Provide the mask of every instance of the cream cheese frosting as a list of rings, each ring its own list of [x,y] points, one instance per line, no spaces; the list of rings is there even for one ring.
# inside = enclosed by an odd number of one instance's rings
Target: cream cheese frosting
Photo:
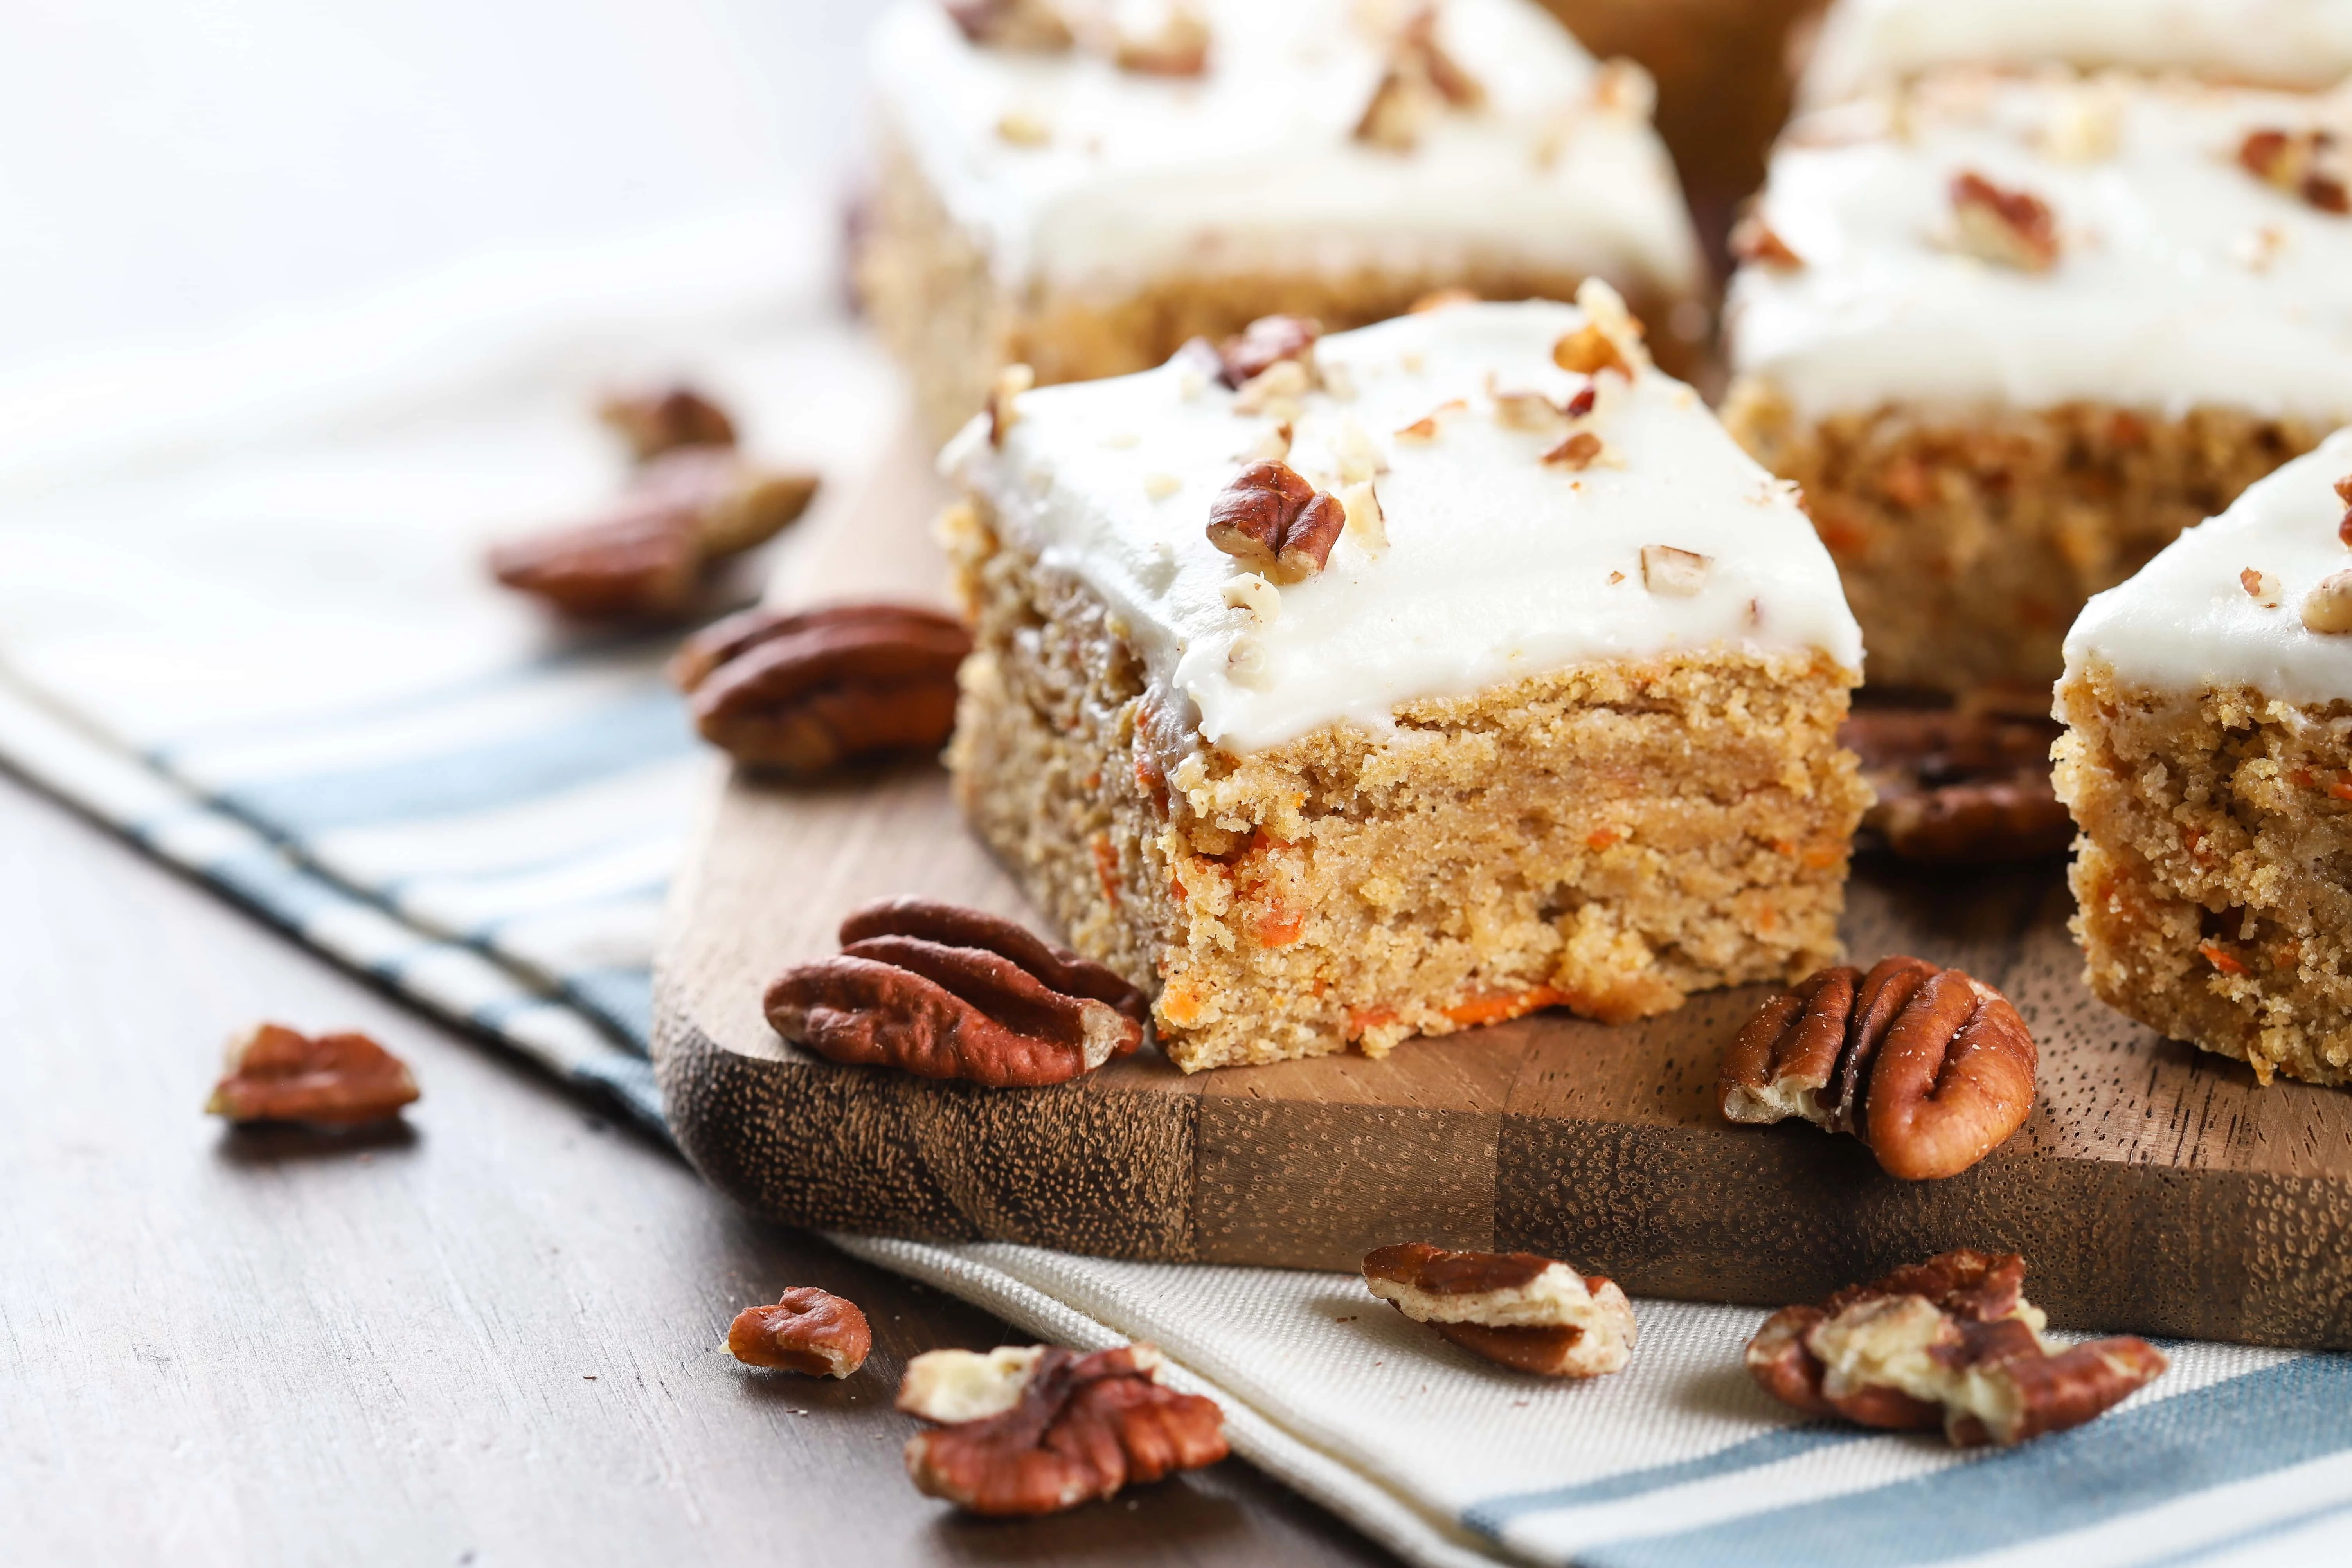
[[[1389,29],[1366,24],[1363,0],[1200,0],[1211,38],[1204,75],[1170,78],[1122,71],[1096,51],[1027,52],[969,43],[935,0],[903,0],[880,24],[874,68],[886,118],[957,222],[976,237],[1004,285],[1113,295],[1157,277],[1266,270],[1458,272],[1467,261],[1600,275],[1624,286],[1685,295],[1702,285],[1703,268],[1670,162],[1648,121],[1647,81],[1630,68],[1598,65],[1551,16],[1528,0],[1446,0],[1437,14],[1437,39],[1485,92],[1483,106],[1438,114],[1411,151],[1383,151],[1352,136],[1387,66]]]
[[[1236,753],[1274,746],[1335,721],[1384,731],[1401,701],[1460,694],[1575,664],[1685,650],[1824,651],[1859,680],[1862,642],[1832,565],[1789,486],[1742,453],[1689,387],[1647,367],[1589,377],[1559,368],[1553,346],[1589,321],[1622,321],[1622,305],[1605,286],[1587,283],[1583,309],[1552,302],[1456,305],[1322,339],[1314,353],[1323,385],[1297,401],[1288,463],[1333,494],[1369,473],[1385,540],[1351,525],[1317,576],[1279,588],[1211,545],[1204,531],[1212,502],[1276,426],[1188,354],[1142,374],[1025,392],[1000,448],[980,417],[949,446],[942,468],[990,504],[1002,534],[1091,586],[1124,624],[1156,688],[1186,700],[1205,741]],[[1590,385],[1596,401],[1576,427],[1600,438],[1600,456],[1581,471],[1540,460],[1562,433],[1503,416],[1515,394],[1535,393],[1560,405]],[[1430,439],[1399,435],[1429,417]]]
[[[1810,105],[1836,101],[1875,84],[1948,65],[2027,66],[2052,61],[2080,67],[2190,71],[2221,79],[2303,89],[2332,86],[2352,70],[2352,0],[1838,0],[1826,15],[1801,80],[1800,100]]]
[[[2352,416],[2352,221],[2257,179],[2236,156],[2250,131],[2328,128],[2352,134],[2352,91],[2320,97],[2126,78],[1950,72],[1926,79],[1907,94],[1861,100],[1800,119],[1776,151],[1759,214],[1802,265],[1748,265],[1735,280],[1727,319],[1736,371],[1765,376],[1810,416],[1902,402],[2043,407],[2084,398],[2179,414],[2203,405],[2334,422]],[[1948,188],[1963,171],[2046,202],[2055,217],[2060,255],[2048,271],[2025,271],[1977,259],[1956,247]]]
[[[2208,689],[2244,686],[2297,706],[2352,700],[2352,633],[2319,633],[2305,626],[2301,607],[2321,581],[2352,568],[2352,551],[2338,536],[2348,505],[2334,487],[2352,475],[2352,430],[2347,428],[2245,490],[2223,514],[2185,531],[2130,580],[2091,599],[2063,645],[2068,679],[2104,664],[2126,683],[2192,697]]]

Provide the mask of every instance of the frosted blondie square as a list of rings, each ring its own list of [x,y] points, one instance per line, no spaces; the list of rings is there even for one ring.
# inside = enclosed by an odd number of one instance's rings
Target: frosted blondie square
[[[1313,342],[1244,380],[1203,344],[1139,375],[1025,392],[968,426],[943,459],[968,495],[945,526],[977,633],[950,763],[968,820],[1076,947],[1148,989],[1162,1048],[1185,1069],[1391,1046],[1553,1005],[1617,1022],[1675,1008],[1694,989],[1806,973],[1834,952],[1851,836],[1868,795],[1836,737],[1863,652],[1831,564],[1791,493],[1734,446],[1691,389],[1651,366],[1634,321],[1605,284],[1587,283],[1580,303],[1458,304]],[[1233,351],[1286,341],[1281,323],[1263,323]]]
[[[1270,312],[1311,316],[1334,330],[1387,318],[1430,292],[1458,288],[1486,298],[1570,297],[1585,276],[1611,279],[1657,323],[1704,332],[1708,283],[1672,165],[1650,123],[1651,85],[1638,67],[1597,63],[1535,0],[1179,0],[1121,5],[1032,0],[902,0],[882,21],[874,55],[880,121],[878,181],[856,268],[875,323],[913,376],[919,410],[942,439],[975,410],[1002,366],[1026,363],[1043,384],[1125,374],[1159,364],[1192,335],[1223,336]]]
[[[2057,745],[2056,785],[2083,832],[2072,877],[2090,985],[2103,1000],[2168,1036],[2245,1061],[2264,1082],[2276,1074],[2327,1084],[2352,1083],[2352,432],[2345,432],[2250,489],[2226,514],[2189,531],[2128,582],[2094,599],[2069,634],[2056,712],[2069,728]]]
[[[2344,181],[2352,100],[2053,71],[2028,77],[1958,70],[1800,119],[1775,154],[1769,184],[1739,236],[1744,260],[1727,308],[1734,380],[1724,415],[1734,434],[1777,473],[1800,484],[1869,642],[1874,683],[1961,691],[2003,684],[2042,692],[2060,670],[2062,637],[2088,596],[2128,576],[2178,534],[2352,416],[2352,232]]]

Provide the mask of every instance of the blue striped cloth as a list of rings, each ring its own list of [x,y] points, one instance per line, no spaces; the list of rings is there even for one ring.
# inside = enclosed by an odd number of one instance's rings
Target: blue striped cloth
[[[666,883],[709,767],[658,672],[667,640],[566,639],[479,579],[481,542],[520,521],[593,499],[614,482],[616,461],[578,416],[583,388],[570,383],[163,468],[126,466],[0,506],[0,759],[333,957],[574,1082],[598,1086],[657,1130],[661,1114],[646,1058],[650,959]],[[842,1237],[847,1248],[1076,1346],[1147,1338],[1171,1352],[1173,1378],[1221,1400],[1236,1450],[1416,1563],[1461,1568],[1504,1560],[1628,1568],[1743,1563],[1867,1568],[1932,1563],[2070,1568],[2352,1560],[2352,1359],[2221,1345],[2170,1344],[2174,1371],[2099,1423],[2010,1452],[1954,1453],[1937,1439],[1806,1425],[1760,1394],[1738,1364],[1756,1310],[1642,1300],[1642,1344],[1626,1372],[1580,1386],[1532,1382],[1475,1361],[1372,1300],[1353,1276],[1113,1262],[996,1244],[950,1247]],[[874,413],[835,374],[818,379],[844,424]],[[727,390],[759,414],[760,378],[749,368]]]

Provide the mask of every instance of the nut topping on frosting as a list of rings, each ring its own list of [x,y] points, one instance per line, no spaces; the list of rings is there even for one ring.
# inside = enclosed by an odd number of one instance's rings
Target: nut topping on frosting
[[[1436,7],[1423,5],[1410,14],[1396,34],[1386,69],[1354,131],[1356,139],[1391,152],[1408,152],[1415,146],[1429,122],[1445,109],[1472,110],[1485,102],[1485,89],[1445,52],[1435,37]]]
[[[1644,545],[1639,552],[1644,584],[1654,594],[1679,597],[1693,597],[1702,590],[1712,561],[1709,556],[1675,547],[1660,545]]]
[[[2275,575],[2250,567],[2241,571],[2240,581],[2246,593],[2264,608],[2278,608],[2281,603],[2281,584]]]
[[[2344,517],[2339,523],[2338,531],[2340,541],[2348,547],[2352,547],[2352,474],[2336,482],[2335,489],[2336,495],[2347,503],[2347,510]]]
[[[2303,603],[2301,613],[2302,624],[2312,632],[2330,635],[2352,632],[2352,569],[2332,574],[2313,588]]]
[[[943,0],[944,10],[969,41],[987,47],[1034,51],[1056,51],[1068,48],[1073,41],[1072,32],[1055,0]]]
[[[1258,462],[1244,469],[1213,503],[1206,534],[1213,545],[1276,583],[1298,583],[1322,570],[1348,517],[1339,499],[1318,489],[1283,462]]]
[[[1189,0],[1167,0],[1155,19],[1157,25],[1148,29],[1132,29],[1118,24],[1125,18],[1114,17],[1108,52],[1119,69],[1139,74],[1175,77],[1198,77],[1205,72],[1212,33],[1206,20]]]
[[[1588,431],[1580,431],[1570,435],[1557,446],[1545,452],[1540,459],[1543,463],[1580,471],[1590,467],[1601,454],[1604,446],[1600,437]],[[1650,547],[1644,550],[1645,577],[1649,572],[1648,561],[1650,549],[1662,549],[1665,547]],[[1702,555],[1692,555],[1691,560],[1703,563],[1707,559]],[[1654,584],[1654,591],[1675,592],[1678,590],[1658,588]],[[1671,551],[1673,555],[1685,555],[1687,552]],[[1698,569],[1703,575],[1704,565]]]
[[[2268,128],[2250,132],[2239,148],[2238,162],[2258,178],[2324,212],[2343,215],[2352,211],[2352,160],[2340,139],[2329,131],[2315,128],[2294,132]]]
[[[1035,374],[1030,365],[1016,363],[1004,367],[994,379],[987,396],[989,441],[992,447],[1002,447],[1004,437],[1019,418],[1015,400],[1035,385]]]
[[[1616,342],[1597,322],[1591,321],[1559,340],[1553,350],[1553,360],[1561,369],[1591,376],[1604,370],[1613,370],[1630,377],[1633,370]]]
[[[1788,269],[1801,268],[1804,261],[1767,223],[1759,211],[1751,209],[1739,219],[1731,231],[1729,245],[1733,257],[1741,262]]]
[[[1270,315],[1255,320],[1240,333],[1226,339],[1216,350],[1221,379],[1226,386],[1240,389],[1281,362],[1297,362],[1303,365],[1310,362],[1314,344],[1321,334],[1320,322],[1312,318],[1289,315]]]
[[[1972,171],[1963,171],[1950,183],[1949,195],[1957,224],[1958,247],[1983,261],[2027,271],[2045,271],[2054,265],[2060,252],[2053,213],[2047,204],[2031,194],[1998,186]]]

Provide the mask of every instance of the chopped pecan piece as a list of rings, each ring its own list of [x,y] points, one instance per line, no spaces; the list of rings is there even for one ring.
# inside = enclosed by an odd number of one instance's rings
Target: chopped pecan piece
[[[1543,453],[1539,461],[1547,465],[1563,467],[1574,471],[1582,471],[1601,455],[1603,444],[1598,437],[1587,430],[1570,434],[1560,443]]]
[[[1765,220],[1760,211],[1751,207],[1735,225],[1729,237],[1729,248],[1734,258],[1739,261],[1784,269],[1797,269],[1805,266],[1802,259]]]
[[[1445,109],[1472,110],[1485,102],[1485,89],[1444,50],[1435,36],[1436,8],[1424,4],[1408,15],[1392,40],[1388,64],[1353,132],[1355,138],[1390,152],[1406,152],[1415,146],[1430,121]]]
[[[1582,1276],[1563,1263],[1528,1253],[1459,1252],[1417,1243],[1383,1247],[1365,1256],[1360,1268],[1370,1290],[1405,1315],[1484,1358],[1543,1376],[1587,1377],[1616,1372],[1625,1364],[1636,1341],[1633,1313],[1621,1288],[1602,1276]]]
[[[2303,625],[2314,633],[2338,635],[2352,631],[2352,570],[2332,574],[2315,586],[2305,598],[2300,613]]]
[[[281,1025],[265,1023],[252,1027],[230,1042],[225,1070],[205,1109],[233,1122],[280,1121],[352,1126],[390,1118],[420,1096],[409,1068],[369,1037],[350,1031],[311,1037]]]
[[[490,569],[502,584],[541,598],[567,616],[588,619],[677,616],[689,607],[708,565],[763,542],[801,515],[818,488],[814,475],[772,470],[745,462],[727,447],[696,447],[672,450],[644,465],[632,485],[598,517],[502,543],[490,551]]]
[[[812,1286],[786,1289],[776,1304],[745,1309],[731,1323],[726,1344],[731,1354],[746,1364],[844,1379],[861,1368],[871,1350],[872,1337],[867,1319],[855,1303]]]
[[[1954,1176],[1979,1161],[2022,1126],[2032,1107],[2039,1053],[2021,1018],[2000,993],[1957,970],[1944,970],[1914,957],[1883,959],[1865,974],[1848,966],[1825,969],[1769,999],[1733,1041],[1721,1064],[1717,1101],[1727,1121],[1765,1124],[1795,1116],[1862,1139],[1890,1174],[1910,1181]]]
[[[977,45],[1010,49],[1048,52],[1069,48],[1074,41],[1071,30],[1055,0],[943,0],[944,9],[967,39]]]
[[[1278,584],[1297,583],[1321,571],[1348,519],[1342,503],[1281,462],[1258,462],[1246,468],[1213,500],[1206,532],[1212,544]]]
[[[1948,189],[1960,249],[1979,259],[2027,271],[2047,271],[2058,259],[2059,245],[2054,216],[2048,205],[2031,194],[1997,185],[1973,171],[1964,171],[1954,177]]]
[[[2237,155],[2242,165],[2263,181],[2301,199],[2318,210],[2337,215],[2352,212],[2352,160],[2340,139],[2332,132],[2316,128],[2294,132],[2261,128],[2246,135]]]
[[[1691,597],[1703,591],[1713,558],[1701,553],[1665,545],[1644,545],[1640,552],[1640,561],[1644,585],[1651,593],[1666,596]]]
[[[1030,365],[1017,363],[1004,366],[992,383],[986,401],[990,445],[1001,448],[1007,434],[1018,420],[1017,398],[1035,386],[1035,373]]]
[[[2352,474],[2336,482],[2334,487],[2336,496],[2346,503],[2347,510],[2338,526],[2339,541],[2348,547],[2352,547]]]
[[[2263,607],[2275,609],[2282,604],[2282,587],[2276,575],[2251,567],[2241,570],[2240,582],[2244,591]]]
[[[962,1079],[992,1087],[1028,1087],[1066,1081],[1139,1047],[1147,1007],[1140,993],[1108,969],[1041,940],[1015,923],[975,910],[920,900],[899,899],[865,906],[842,922],[840,956],[793,966],[771,984],[764,997],[765,1016],[777,1032],[836,1062],[894,1067],[924,1077]]]
[[[1895,1270],[1876,1282],[1839,1291],[1822,1305],[1787,1307],[1765,1321],[1745,1352],[1749,1372],[1769,1394],[1808,1414],[1888,1429],[1942,1429],[1957,1447],[2017,1443],[2086,1423],[2162,1373],[2169,1363],[2160,1352],[2136,1336],[2117,1336],[2053,1352],[2042,1337],[2045,1318],[2021,1295],[2024,1262],[2018,1255],[1957,1250]]]
[[[898,1401],[900,1410],[943,1425],[916,1434],[904,1449],[908,1473],[919,1490],[982,1515],[1013,1516],[1050,1513],[1112,1496],[1130,1482],[1148,1483],[1177,1470],[1213,1464],[1227,1455],[1221,1411],[1213,1400],[1163,1387],[1157,1380],[1162,1358],[1151,1345],[1137,1344],[1080,1356],[1060,1347],[1002,1348],[986,1357],[961,1351],[931,1352],[910,1362]]]
[[[1217,352],[1221,381],[1229,387],[1239,388],[1252,382],[1282,361],[1296,361],[1303,365],[1310,362],[1314,346],[1321,333],[1320,322],[1312,318],[1289,315],[1270,315],[1255,320],[1240,333],[1226,339]]]
[[[1856,752],[1877,798],[1862,825],[1898,858],[1930,863],[1979,865],[2055,856],[2072,842],[2074,826],[2051,784],[2049,751],[2059,731],[2057,724],[2040,716],[2005,715],[1956,710],[1865,708],[1854,711],[1841,731],[1841,741]]]
[[[598,418],[627,443],[636,462],[644,463],[682,447],[734,447],[738,437],[732,421],[725,410],[690,385],[681,384],[654,390],[614,393],[599,403]]]
[[[1597,323],[1591,322],[1562,337],[1554,346],[1553,360],[1561,368],[1577,374],[1594,375],[1604,370],[1612,370],[1630,377],[1633,373],[1627,359],[1612,338]]]
[[[1121,18],[1114,12],[1109,53],[1119,69],[1139,74],[1175,77],[1196,77],[1205,73],[1212,35],[1206,19],[1190,0],[1165,0],[1150,29],[1134,29],[1118,25]]]
[[[817,773],[849,761],[889,752],[936,752],[953,731],[957,671],[971,647],[970,635],[958,620],[929,609],[889,605],[848,605],[790,614],[763,608],[746,611],[715,623],[689,638],[670,664],[671,678],[688,696],[697,731],[742,763],[796,775]]]

